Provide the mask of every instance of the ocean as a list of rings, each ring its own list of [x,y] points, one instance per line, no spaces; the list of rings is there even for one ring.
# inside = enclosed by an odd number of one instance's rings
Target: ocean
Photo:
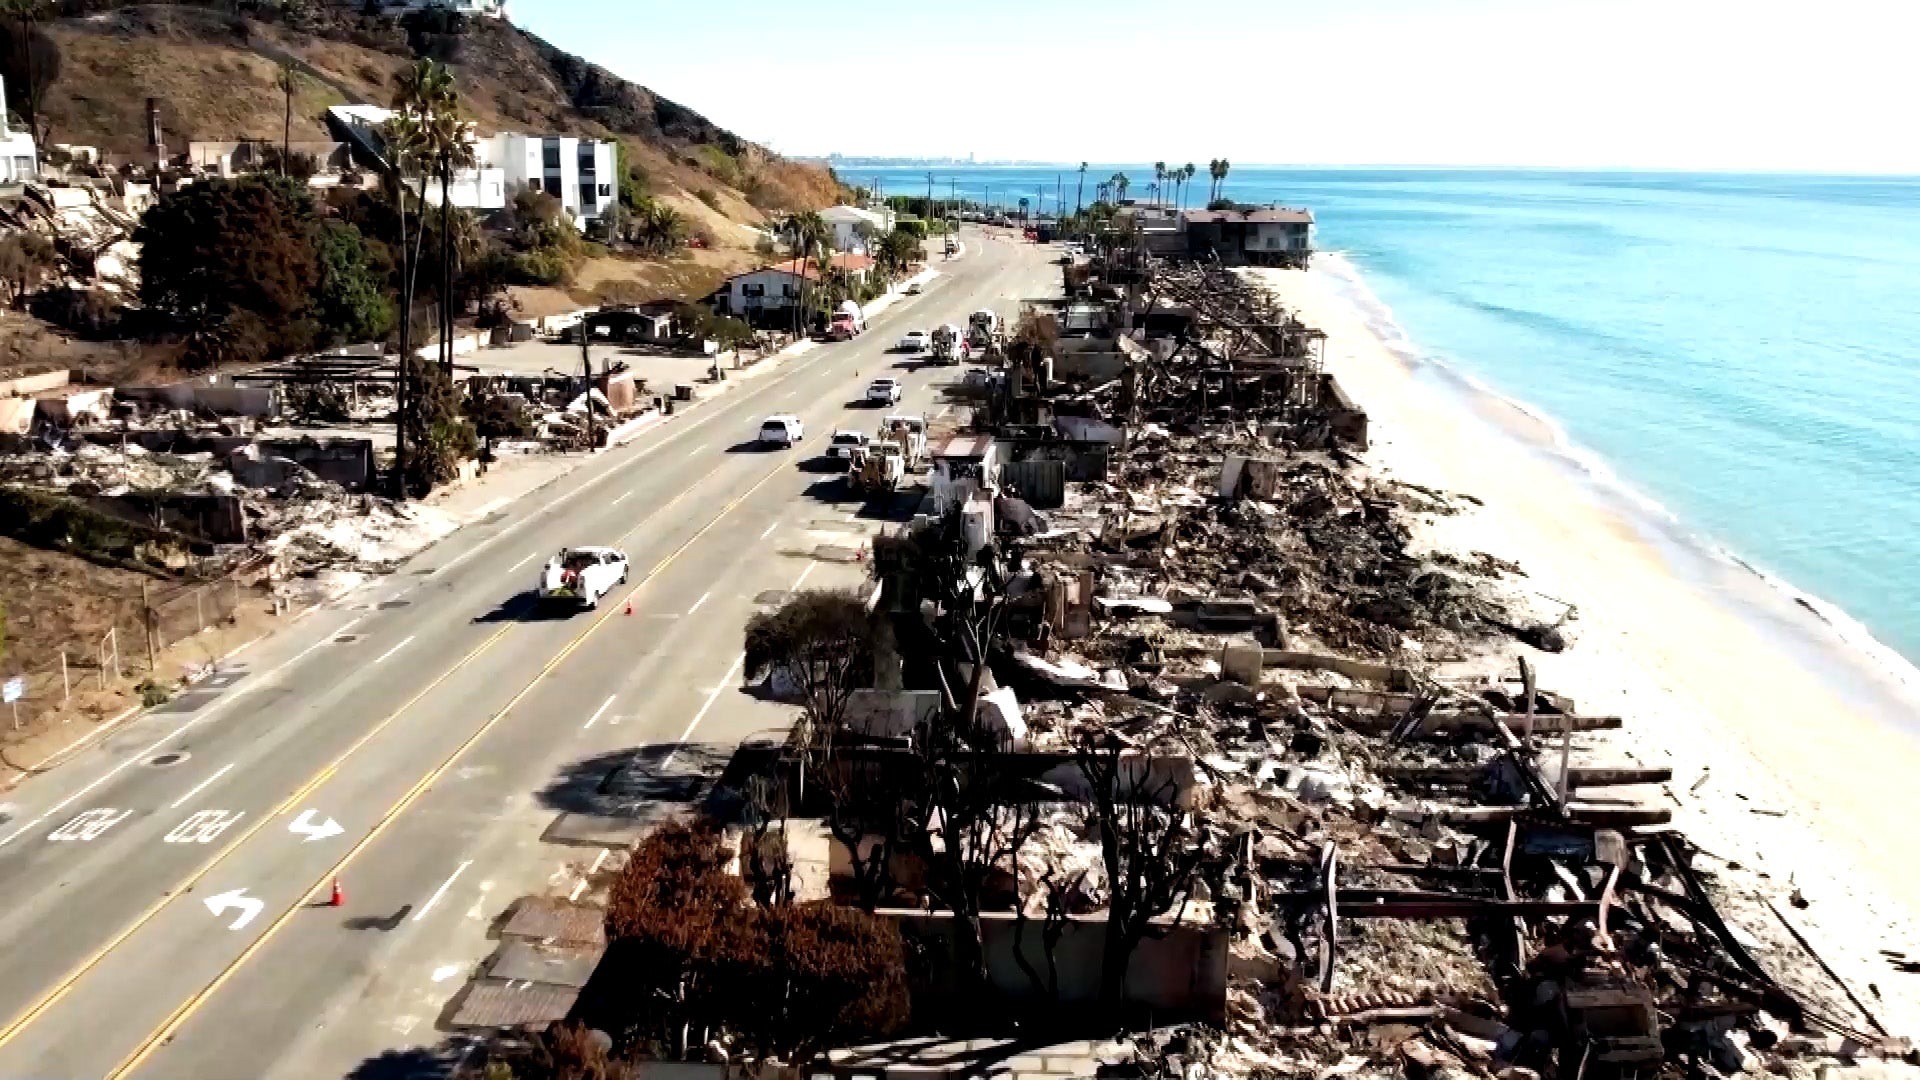
[[[1321,267],[1335,273],[1384,335],[1413,360],[1446,369],[1476,391],[1499,395],[1549,424],[1566,458],[1698,549],[1746,569],[1803,602],[1863,653],[1911,684],[1920,658],[1920,178],[1436,169],[1233,168],[1223,193],[1237,201],[1307,206],[1316,214]],[[931,170],[936,193],[1008,203],[1023,195],[1052,210],[1057,189],[1072,208],[1077,171],[1051,167],[879,169],[841,168],[850,184],[880,178],[888,193],[923,194]],[[1124,170],[1133,198],[1145,197],[1152,167],[1099,165],[1087,171],[1087,185]],[[1209,183],[1203,162],[1186,202],[1203,203]]]

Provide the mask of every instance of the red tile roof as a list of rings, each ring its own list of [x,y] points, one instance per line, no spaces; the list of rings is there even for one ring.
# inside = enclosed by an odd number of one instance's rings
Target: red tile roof
[[[736,276],[741,277],[768,271],[780,272],[813,280],[819,278],[818,269],[812,260],[794,258]],[[832,256],[832,265],[836,268],[849,273],[863,271],[875,265],[871,257],[862,254],[840,253]]]

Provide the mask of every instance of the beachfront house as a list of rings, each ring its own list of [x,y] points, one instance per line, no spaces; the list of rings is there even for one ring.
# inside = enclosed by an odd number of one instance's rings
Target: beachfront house
[[[860,235],[863,223],[876,240],[894,230],[894,214],[890,209],[867,209],[844,205],[836,205],[819,211],[819,215],[832,229],[832,246],[838,251],[863,254],[869,254],[869,244]]]
[[[37,181],[39,175],[34,137],[29,131],[14,130],[9,123],[5,100],[4,82],[0,80],[0,185],[19,185]]]
[[[1181,215],[1187,255],[1196,258],[1216,258],[1223,263],[1305,267],[1312,253],[1314,220],[1310,210],[1278,207],[1247,210],[1189,210]]]
[[[717,313],[737,316],[757,326],[782,326],[790,321],[792,308],[799,304],[803,292],[820,284],[819,269],[811,260],[796,258],[737,275],[728,279],[714,295],[714,306]],[[866,285],[875,261],[864,254],[840,253],[832,256],[831,267],[843,274],[856,289]]]

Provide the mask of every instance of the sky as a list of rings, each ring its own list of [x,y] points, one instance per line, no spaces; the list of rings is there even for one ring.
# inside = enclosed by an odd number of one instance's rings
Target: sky
[[[662,0],[512,0],[514,22],[727,127],[787,155],[967,156],[983,160],[1110,161],[1230,159],[1237,164],[1405,164],[1920,173],[1920,96],[1912,84],[1920,5],[1907,0],[1222,0],[1193,4],[1128,0],[738,0],[699,4]]]

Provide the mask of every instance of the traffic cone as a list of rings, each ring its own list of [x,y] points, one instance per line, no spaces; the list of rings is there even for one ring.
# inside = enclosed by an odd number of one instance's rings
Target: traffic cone
[[[332,881],[328,905],[332,907],[341,907],[344,903],[344,891],[338,877]]]
[[[631,601],[629,599],[624,606],[624,615],[631,616],[633,612]]]

